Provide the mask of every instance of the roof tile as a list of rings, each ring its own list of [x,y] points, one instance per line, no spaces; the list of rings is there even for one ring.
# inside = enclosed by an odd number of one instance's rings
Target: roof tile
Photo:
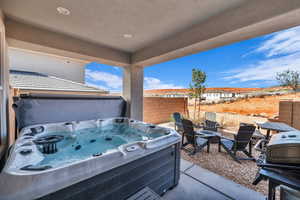
[[[14,70],[10,70],[10,84],[15,88],[25,89],[40,90],[52,90],[73,91],[98,92],[107,93],[106,91],[98,88],[79,83],[68,80],[55,77],[35,72],[22,71]]]

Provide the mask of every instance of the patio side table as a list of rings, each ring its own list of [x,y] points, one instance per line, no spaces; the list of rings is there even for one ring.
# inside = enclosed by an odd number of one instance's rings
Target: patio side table
[[[258,127],[259,128],[267,130],[266,140],[270,139],[270,133],[271,131],[284,132],[293,131],[298,130],[284,123],[280,122],[267,122],[263,123],[256,123]]]

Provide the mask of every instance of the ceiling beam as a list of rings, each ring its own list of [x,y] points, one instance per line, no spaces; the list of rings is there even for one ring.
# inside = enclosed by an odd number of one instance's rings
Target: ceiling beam
[[[131,60],[132,64],[144,66],[147,66],[163,62],[190,54],[196,53],[236,42],[281,30],[300,25],[300,0],[252,0],[237,8],[233,8],[220,15],[211,18],[206,21],[195,26],[188,30],[151,45],[134,53]]]
[[[30,51],[37,52],[41,52],[47,54],[68,58],[77,60],[81,60],[89,62],[100,62],[103,64],[118,66],[128,66],[130,63],[130,54],[126,52],[121,51],[82,40],[63,34],[46,30],[29,25],[16,21],[12,19],[6,18],[5,22],[8,45],[13,48],[25,49]]]

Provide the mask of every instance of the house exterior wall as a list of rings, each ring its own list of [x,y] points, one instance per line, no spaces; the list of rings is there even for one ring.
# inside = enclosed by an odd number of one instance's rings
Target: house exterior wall
[[[300,129],[300,117],[299,112],[300,114],[300,101],[292,100],[281,100],[279,104],[279,121],[283,122],[297,129]]]
[[[26,71],[37,72],[69,80],[76,82],[83,83],[85,82],[85,67],[86,63],[82,62],[77,62],[73,60],[56,57],[43,54],[34,53],[13,48],[9,48],[10,69],[17,70]]]

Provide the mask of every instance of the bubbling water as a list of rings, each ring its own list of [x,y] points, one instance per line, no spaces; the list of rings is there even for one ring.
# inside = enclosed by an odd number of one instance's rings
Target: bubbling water
[[[48,134],[59,135],[65,136],[63,140],[57,143],[57,152],[52,154],[44,154],[44,159],[36,165],[41,166],[49,165],[53,167],[58,167],[64,164],[70,163],[82,160],[90,157],[94,155],[98,156],[103,154],[113,149],[117,148],[121,145],[138,141],[145,141],[153,139],[164,135],[165,133],[157,132],[153,133],[149,131],[149,127],[144,129],[137,128],[125,123],[116,123],[104,125],[100,125],[100,123],[98,123],[96,128],[90,128],[79,130],[74,130],[74,125],[68,125],[72,131],[66,132],[60,132],[50,133]]]

